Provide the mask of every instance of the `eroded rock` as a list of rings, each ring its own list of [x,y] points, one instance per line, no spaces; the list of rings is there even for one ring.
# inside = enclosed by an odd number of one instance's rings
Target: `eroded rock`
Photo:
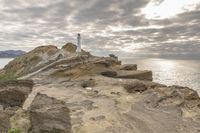
[[[10,127],[11,127],[9,118],[10,118],[8,114],[2,111],[0,111],[0,133],[6,133]]]
[[[33,81],[27,80],[14,80],[16,81],[12,81],[2,82],[0,84],[0,107],[1,105],[0,114],[0,133],[3,133],[8,131],[11,127],[10,119],[15,113],[19,108],[23,106],[23,104],[31,91],[32,91],[33,83]]]
[[[71,133],[71,122],[69,112],[70,112],[65,103],[61,101],[54,98],[48,97],[47,95],[38,93],[40,94],[37,94],[31,105],[29,109],[30,115],[31,125],[32,127],[30,133]]]
[[[84,88],[91,87],[95,86],[95,80],[91,78],[89,80],[83,81],[84,82],[80,85]]]
[[[120,70],[127,70],[128,71],[137,70],[137,65],[135,64],[124,64],[126,65],[122,65],[120,68]]]
[[[137,71],[135,65],[120,66],[121,62],[113,55],[109,57],[99,57],[84,55],[83,52],[76,57],[74,46],[70,47],[66,47],[62,49],[52,57],[45,52],[41,52],[38,54],[43,56],[43,61],[47,60],[46,67],[39,70],[43,70],[29,77],[35,81],[34,92],[32,93],[27,101],[34,101],[27,104],[28,110],[20,112],[19,108],[14,106],[17,105],[21,106],[22,102],[18,102],[25,99],[21,94],[27,94],[31,91],[25,87],[20,87],[17,90],[15,85],[5,88],[4,85],[0,86],[9,97],[9,101],[3,101],[3,107],[0,106],[0,110],[3,111],[1,118],[7,120],[7,124],[3,126],[0,122],[0,127],[4,130],[10,128],[9,118],[12,121],[11,126],[15,128],[23,129],[22,131],[26,133],[66,133],[70,132],[79,133],[120,133],[124,132],[129,133],[161,133],[195,133],[199,131],[200,105],[200,101],[198,93],[186,87],[172,86],[169,87],[151,82],[152,78],[152,71]],[[2,99],[7,98],[3,92]],[[12,98],[15,93],[17,100]],[[13,89],[14,94],[8,92]],[[52,62],[52,64],[48,65],[48,61]],[[16,105],[10,105],[10,101]],[[37,92],[41,92],[48,95],[41,94]],[[62,99],[64,102],[56,99]],[[32,61],[37,58],[33,57]],[[191,119],[184,119],[186,118],[193,118]],[[56,97],[54,98],[48,96],[50,96]],[[35,98],[33,97],[37,94]],[[70,115],[72,119],[71,122]]]
[[[101,75],[108,77],[116,77],[117,76],[117,72],[113,71],[108,71],[110,70],[102,72],[101,71]]]
[[[33,83],[32,81],[28,80],[21,80],[17,81],[17,80],[15,81],[9,81],[0,83],[0,105],[4,106],[3,107],[3,108],[14,107],[19,106],[17,107],[22,107],[22,106],[24,102],[28,96],[28,94],[32,91]]]
[[[31,72],[35,71],[35,69],[41,68],[37,65],[42,62],[41,61],[45,60],[49,57],[53,55],[59,51],[57,47],[55,46],[50,45],[48,46],[42,46],[38,47],[31,51],[21,56],[16,58],[8,63],[4,68],[5,72],[8,73],[12,72],[14,77],[15,75],[16,77],[25,75]],[[43,65],[45,65],[44,63]]]
[[[125,71],[121,70],[123,71],[119,71],[117,74],[116,78],[131,79],[136,79],[143,80],[152,81],[153,80],[152,75],[152,71]]]
[[[134,82],[130,84],[124,84],[124,88],[125,88],[127,92],[132,93],[140,92],[141,93],[147,90],[147,86],[143,83],[141,82]]]
[[[95,61],[94,64],[101,65],[105,67],[110,67],[112,65],[111,62],[110,62],[106,60],[102,60],[98,61]]]
[[[13,129],[18,129],[23,133],[28,133],[29,129],[31,128],[31,124],[29,116],[29,113],[25,110],[24,110],[21,108],[19,109],[15,112],[15,115],[14,115],[10,118],[11,126]]]

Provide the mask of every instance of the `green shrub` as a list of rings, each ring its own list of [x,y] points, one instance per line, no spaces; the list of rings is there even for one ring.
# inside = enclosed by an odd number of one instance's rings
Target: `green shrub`
[[[23,133],[18,129],[10,129],[9,128],[8,133]]]
[[[75,53],[77,48],[78,47],[74,44],[72,43],[68,43],[61,48],[71,53]]]
[[[4,81],[15,80],[18,78],[16,77],[14,72],[10,72],[8,73],[0,74],[0,81]]]
[[[41,59],[39,56],[34,56],[29,59],[29,63],[32,64],[39,62]]]

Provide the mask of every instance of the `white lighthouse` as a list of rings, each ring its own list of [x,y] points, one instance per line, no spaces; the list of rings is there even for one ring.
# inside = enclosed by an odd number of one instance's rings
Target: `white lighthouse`
[[[80,33],[78,33],[77,38],[77,48],[76,52],[80,53],[81,51],[81,37]]]

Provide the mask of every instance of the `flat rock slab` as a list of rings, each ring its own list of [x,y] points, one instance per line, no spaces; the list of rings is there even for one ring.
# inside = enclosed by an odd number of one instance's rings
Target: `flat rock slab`
[[[153,77],[152,79],[152,71],[119,71],[116,77],[116,78],[131,79],[136,79],[143,80],[152,81]]]
[[[137,64],[125,64],[120,66],[120,70],[127,70],[128,71],[137,70]]]
[[[108,77],[116,77],[117,76],[117,72],[113,71],[108,71],[110,70],[102,72],[101,71],[101,75]]]

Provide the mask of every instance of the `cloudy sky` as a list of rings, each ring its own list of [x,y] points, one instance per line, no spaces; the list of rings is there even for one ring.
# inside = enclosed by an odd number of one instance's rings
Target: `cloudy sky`
[[[15,49],[30,50],[37,46],[54,44],[60,47],[67,42],[76,42],[76,35],[78,32],[82,34],[82,39],[84,49],[91,51],[97,54],[101,54],[114,53],[121,56],[131,56],[136,54],[153,55],[172,55],[185,54],[200,55],[200,0],[0,0],[0,50]]]

